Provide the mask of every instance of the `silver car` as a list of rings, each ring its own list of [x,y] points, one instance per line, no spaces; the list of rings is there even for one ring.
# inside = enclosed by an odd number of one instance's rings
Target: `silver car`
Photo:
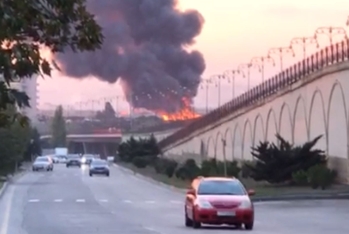
[[[42,157],[37,157],[34,162],[32,166],[32,170],[35,171],[44,170],[48,171],[52,171],[53,169],[53,163],[49,157],[41,156]]]

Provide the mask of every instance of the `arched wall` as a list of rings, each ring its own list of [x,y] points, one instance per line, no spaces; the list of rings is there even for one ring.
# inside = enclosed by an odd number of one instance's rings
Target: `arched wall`
[[[278,133],[284,138],[297,145],[313,139],[320,135],[324,135],[317,143],[316,147],[326,151],[333,166],[346,174],[345,177],[349,178],[349,160],[348,149],[349,145],[348,134],[349,130],[348,107],[349,93],[343,90],[349,90],[349,69],[339,72],[323,76],[323,77],[260,106],[250,110],[220,125],[213,129],[202,134],[208,142],[209,156],[212,157],[215,155],[213,142],[217,141],[217,136],[226,140],[226,151],[227,159],[248,159],[249,152],[248,148],[257,144],[261,141],[275,141],[275,134]],[[222,149],[222,144],[216,144],[216,152]],[[210,139],[216,137],[216,139]]]

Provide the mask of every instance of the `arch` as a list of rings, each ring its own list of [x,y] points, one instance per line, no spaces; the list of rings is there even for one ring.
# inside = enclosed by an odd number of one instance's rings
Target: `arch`
[[[225,155],[226,153],[226,159],[229,160],[233,160],[234,147],[233,147],[234,145],[232,133],[230,127],[228,127],[225,131],[224,136],[225,141],[226,139],[226,150]]]
[[[329,97],[327,115],[328,142],[327,146],[328,150],[328,155],[343,158],[348,158],[347,146],[348,142],[348,123],[346,103],[344,94],[343,89],[340,83],[337,80],[333,85]]]
[[[302,95],[299,95],[296,101],[295,107],[294,109],[293,116],[292,121],[293,119],[292,126],[292,142],[298,145],[303,144],[309,140],[308,122],[307,117],[307,113],[304,99],[303,99]],[[299,106],[302,105],[303,107]],[[300,111],[303,110],[303,112]]]
[[[255,146],[256,142],[263,142],[265,141],[265,137],[264,122],[262,117],[259,113],[254,120],[253,135],[253,146]],[[260,131],[257,131],[258,130]]]
[[[250,156],[250,150],[253,145],[253,138],[252,127],[250,122],[249,119],[246,119],[243,130],[242,139],[242,158],[243,160],[247,159],[249,160],[252,159],[252,156]],[[248,138],[245,137],[247,136]],[[248,155],[248,158],[247,157]]]
[[[215,145],[213,138],[212,140],[212,136],[209,136],[208,140],[207,138],[206,149],[206,157],[209,158],[216,156],[214,154],[214,146],[215,148],[214,143]]]
[[[290,109],[288,105],[284,102],[281,107],[280,111],[279,120],[279,126],[278,131],[280,135],[281,136],[287,141],[293,143],[292,138],[293,140],[293,134],[292,130],[293,128],[292,123],[293,123]],[[288,115],[286,116],[284,115],[284,111],[286,110]]]
[[[276,120],[276,116],[275,112],[273,108],[270,108],[267,115],[265,131],[265,140],[270,142],[275,141],[275,136],[278,132],[278,125]],[[271,119],[271,117],[272,117],[274,124],[270,123]]]
[[[241,159],[242,155],[242,151],[241,153],[242,147],[242,132],[240,127],[238,123],[237,122],[234,128],[233,135],[233,154],[232,156],[233,160],[240,159]]]
[[[216,135],[215,139],[214,148],[215,146],[214,151],[215,155],[213,156],[218,160],[223,161],[224,157],[223,156],[224,152],[223,151],[223,144],[222,140],[224,140],[223,136],[219,130]]]

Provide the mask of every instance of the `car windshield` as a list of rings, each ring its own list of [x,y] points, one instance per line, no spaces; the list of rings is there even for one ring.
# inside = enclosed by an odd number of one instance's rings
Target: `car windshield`
[[[35,160],[38,162],[48,162],[48,158],[44,157],[40,157]]]
[[[97,160],[93,161],[91,165],[96,166],[104,166],[108,165],[106,161],[102,160]]]
[[[199,186],[198,189],[198,194],[201,195],[246,195],[246,192],[243,186],[239,181],[235,180],[208,180],[206,181],[202,181]]]
[[[84,158],[89,159],[91,159],[95,157],[92,155],[84,155]]]

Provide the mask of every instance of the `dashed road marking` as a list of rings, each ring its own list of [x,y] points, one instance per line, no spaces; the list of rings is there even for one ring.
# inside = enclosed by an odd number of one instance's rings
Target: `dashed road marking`
[[[182,202],[181,201],[171,200],[170,203],[175,204],[182,204]]]
[[[80,203],[84,203],[85,201],[85,199],[77,199],[76,202]]]
[[[105,199],[100,199],[99,201],[105,203],[109,201]]]
[[[132,203],[132,201],[128,200],[123,200],[124,203]]]
[[[60,199],[55,199],[54,202],[62,202],[64,200]]]
[[[31,199],[27,202],[34,203],[41,201],[38,199]]]
[[[154,201],[145,201],[145,203],[150,204],[154,204],[156,202]]]

